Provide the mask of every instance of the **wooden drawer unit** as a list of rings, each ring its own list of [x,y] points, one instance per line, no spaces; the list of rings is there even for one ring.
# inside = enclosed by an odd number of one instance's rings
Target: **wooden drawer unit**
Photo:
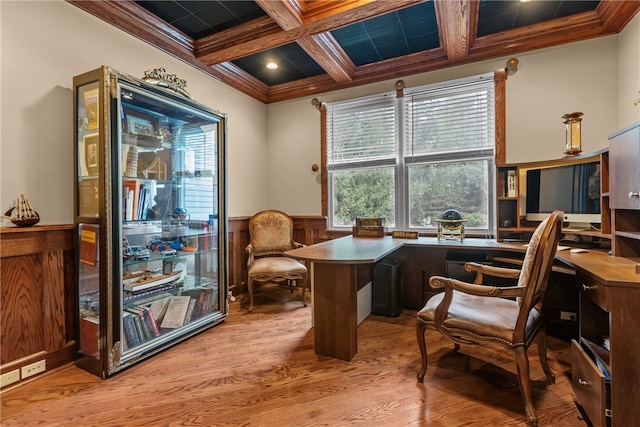
[[[611,425],[611,393],[610,320],[608,293],[610,289],[605,284],[598,282],[594,276],[578,271],[576,277],[579,294],[579,341],[572,340],[572,387],[578,402],[583,408],[589,419],[594,427],[603,427]]]
[[[578,289],[581,293],[582,298],[586,298],[590,300],[602,309],[607,310],[609,309],[606,305],[607,299],[607,287],[603,284],[595,280],[592,276],[578,272],[576,276],[576,281]]]
[[[594,427],[605,427],[610,425],[610,383],[601,370],[594,361],[593,357],[588,354],[589,350],[585,351],[575,340],[572,340],[572,387],[578,401],[583,408]]]

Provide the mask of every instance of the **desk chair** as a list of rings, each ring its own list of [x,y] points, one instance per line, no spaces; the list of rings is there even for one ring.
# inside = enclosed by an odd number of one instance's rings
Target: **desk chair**
[[[293,240],[293,220],[283,212],[275,210],[266,210],[256,213],[249,221],[250,242],[245,250],[248,254],[248,288],[250,304],[248,311],[252,312],[254,304],[254,282],[286,283],[292,290],[299,282],[302,289],[303,306],[307,306],[305,293],[307,285],[307,269],[305,265],[298,261],[283,255],[284,251],[306,246]]]
[[[466,270],[477,272],[474,284],[467,283],[454,279],[437,276],[430,277],[429,283],[434,288],[443,288],[444,292],[434,295],[417,314],[417,339],[422,358],[422,365],[417,377],[419,382],[423,383],[427,365],[427,356],[425,340],[425,331],[427,327],[433,328],[455,343],[455,349],[459,350],[460,344],[476,346],[494,344],[504,346],[513,352],[517,368],[518,379],[527,417],[527,423],[531,426],[538,426],[530,392],[528,349],[533,341],[537,341],[539,358],[549,384],[555,383],[555,377],[549,368],[546,353],[546,337],[542,314],[542,304],[562,228],[563,211],[555,211],[537,227],[530,240],[521,270],[495,267],[474,263],[465,264]],[[517,285],[510,287],[482,286],[483,275],[517,279]]]

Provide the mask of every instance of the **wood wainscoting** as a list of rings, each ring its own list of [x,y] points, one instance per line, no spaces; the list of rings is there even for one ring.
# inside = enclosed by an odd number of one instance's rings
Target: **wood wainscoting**
[[[25,228],[0,228],[0,332],[1,348],[0,373],[4,375],[10,373],[12,378],[22,382],[21,368],[45,360],[46,371],[59,367],[73,360],[75,351],[75,331],[74,308],[75,302],[73,225],[50,225]],[[8,382],[4,376],[3,383]]]
[[[4,390],[22,382],[20,374],[21,368],[44,359],[47,371],[72,362],[75,356],[75,313],[76,287],[74,281],[75,271],[74,226],[70,225],[46,225],[27,228],[0,227],[0,333],[1,347],[0,374],[12,373],[12,377],[18,376],[18,382],[12,382],[2,389]],[[235,296],[246,292],[247,270],[247,256],[245,248],[249,242],[248,225],[249,217],[229,218],[229,286]],[[319,216],[293,216],[294,226],[294,240],[307,245],[326,240],[326,218]]]

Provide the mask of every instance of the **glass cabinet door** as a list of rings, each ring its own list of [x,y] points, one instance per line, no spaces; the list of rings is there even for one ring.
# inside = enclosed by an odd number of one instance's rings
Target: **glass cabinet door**
[[[221,297],[218,282],[219,277],[218,226],[219,191],[218,180],[220,159],[217,148],[222,129],[220,118],[203,111],[144,92],[132,85],[122,83],[120,87],[119,124],[121,144],[119,177],[121,229],[120,239],[122,244],[114,254],[121,260],[120,269],[122,284],[122,309],[121,340],[124,358],[145,350],[146,344],[178,334],[221,314]]]
[[[100,138],[100,109],[99,96],[100,80],[99,79],[78,86],[76,94],[76,139],[78,143],[76,148],[77,172],[76,217],[81,219],[77,226],[78,257],[79,327],[81,338],[79,343],[81,352],[95,356],[99,354],[100,296],[99,225],[100,197],[100,160],[102,156]]]
[[[78,346],[77,365],[99,376],[106,377],[187,337],[223,321],[227,314],[227,261],[225,160],[226,116],[197,103],[184,94],[122,74],[107,67],[74,77],[75,154],[76,168],[75,203],[75,220],[77,228]]]

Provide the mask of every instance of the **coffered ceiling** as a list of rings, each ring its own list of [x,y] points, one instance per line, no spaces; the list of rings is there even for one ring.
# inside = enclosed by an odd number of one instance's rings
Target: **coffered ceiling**
[[[270,103],[414,74],[492,58],[509,56],[536,49],[617,33],[640,11],[640,1],[603,0],[599,1],[549,0],[514,1],[502,0],[260,0],[253,1],[121,0],[96,1],[67,0],[72,4],[186,62],[261,102]],[[268,63],[276,63],[277,69],[266,68]]]

